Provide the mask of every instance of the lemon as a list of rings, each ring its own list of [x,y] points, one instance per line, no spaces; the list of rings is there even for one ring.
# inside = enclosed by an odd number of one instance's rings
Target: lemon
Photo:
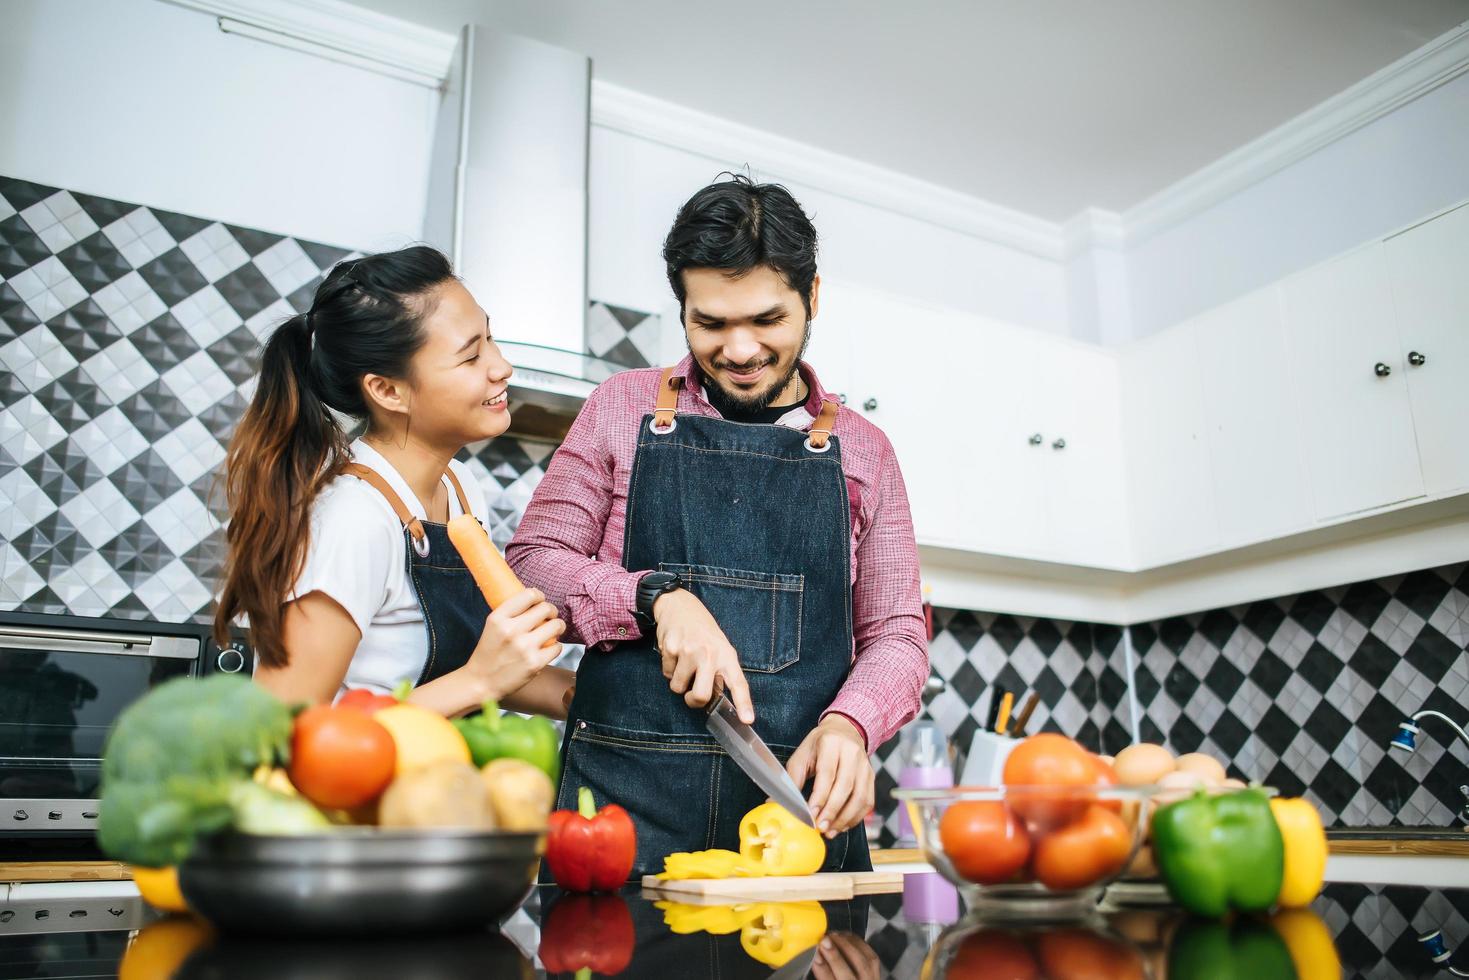
[[[445,760],[471,763],[471,756],[467,743],[455,727],[443,716],[431,710],[407,703],[402,703],[374,712],[373,718],[387,728],[396,746],[395,776]]]

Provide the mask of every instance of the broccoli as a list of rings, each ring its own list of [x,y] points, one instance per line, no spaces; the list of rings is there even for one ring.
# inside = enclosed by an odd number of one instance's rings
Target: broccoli
[[[174,865],[186,858],[197,836],[237,825],[258,832],[293,832],[326,825],[325,818],[308,803],[262,788],[248,790],[255,769],[288,761],[293,720],[291,710],[263,689],[242,677],[215,675],[204,679],[178,678],[160,685],[122,713],[109,735],[104,751],[98,837],[102,851],[119,860],[150,867]]]

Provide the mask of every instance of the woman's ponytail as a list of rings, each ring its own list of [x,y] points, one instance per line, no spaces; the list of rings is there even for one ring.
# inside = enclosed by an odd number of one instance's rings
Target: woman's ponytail
[[[285,656],[282,638],[283,601],[300,571],[309,541],[310,506],[324,485],[339,474],[347,461],[345,438],[313,387],[311,359],[313,344],[309,314],[299,314],[279,326],[264,346],[256,391],[230,443],[226,459],[225,489],[230,518],[226,534],[228,549],[223,587],[215,617],[216,640],[224,641],[231,621],[241,612],[248,613],[252,644],[258,661],[268,666],[284,666]]]

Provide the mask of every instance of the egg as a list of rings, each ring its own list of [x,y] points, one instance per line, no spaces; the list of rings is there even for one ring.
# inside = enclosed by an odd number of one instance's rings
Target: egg
[[[1165,775],[1174,771],[1175,761],[1172,753],[1162,746],[1150,743],[1138,743],[1125,748],[1116,755],[1113,767],[1121,784],[1127,786],[1143,786],[1156,784]]]
[[[1216,787],[1221,786],[1227,776],[1224,766],[1217,760],[1203,753],[1189,753],[1177,758],[1176,767],[1179,772],[1191,772],[1197,774],[1207,786]]]
[[[1164,775],[1157,780],[1160,790],[1154,797],[1154,806],[1161,806],[1189,797],[1197,790],[1204,787],[1205,783],[1198,773],[1186,771],[1175,771]]]

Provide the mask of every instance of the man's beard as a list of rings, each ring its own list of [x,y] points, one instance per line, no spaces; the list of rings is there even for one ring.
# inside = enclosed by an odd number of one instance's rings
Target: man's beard
[[[734,414],[747,414],[768,408],[786,391],[797,371],[810,339],[810,321],[806,325],[800,349],[783,376],[762,392],[750,395],[737,391],[731,391],[722,386],[716,378],[712,377],[694,360],[699,381],[710,404],[723,416]]]

